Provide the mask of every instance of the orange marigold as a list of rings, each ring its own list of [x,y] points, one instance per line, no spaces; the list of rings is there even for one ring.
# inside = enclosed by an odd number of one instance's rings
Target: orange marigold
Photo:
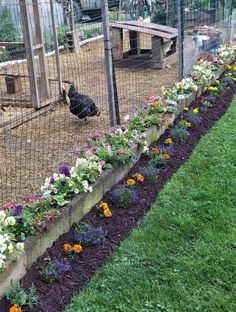
[[[127,182],[127,184],[132,186],[133,185],[135,184],[135,180],[133,179],[128,179]]]
[[[104,215],[107,219],[108,218],[112,216],[112,213],[110,209],[105,209],[104,211]]]
[[[83,249],[81,245],[79,244],[73,246],[73,251],[76,253],[80,253],[82,250]]]
[[[63,249],[66,253],[67,252],[71,251],[71,247],[72,248],[70,244],[65,244],[63,245]]]
[[[100,208],[104,209],[104,210],[109,208],[107,203],[106,202],[102,202],[99,206]]]
[[[19,305],[14,304],[14,305],[10,307],[9,312],[21,312],[22,311],[20,307],[17,306]]]
[[[135,177],[137,181],[142,182],[145,180],[144,176],[139,173],[135,173],[134,176]]]
[[[151,151],[156,154],[159,154],[160,153],[160,149],[158,148],[152,148]]]
[[[164,153],[166,154],[163,154],[163,158],[166,160],[170,158],[170,155],[168,153]]]

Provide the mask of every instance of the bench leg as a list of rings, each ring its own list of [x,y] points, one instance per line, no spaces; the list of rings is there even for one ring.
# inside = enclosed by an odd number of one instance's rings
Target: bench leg
[[[123,58],[123,31],[122,29],[112,28],[112,52],[114,60],[124,59]]]

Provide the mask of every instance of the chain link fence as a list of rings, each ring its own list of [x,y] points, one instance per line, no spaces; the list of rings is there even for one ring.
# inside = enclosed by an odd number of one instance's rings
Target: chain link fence
[[[68,0],[0,0],[0,163],[1,167],[0,180],[0,205],[38,192],[45,178],[52,175],[62,163],[72,164],[74,160],[73,151],[86,144],[87,139],[96,132],[105,130],[118,122],[125,126],[125,116],[140,107],[147,96],[158,95],[162,87],[170,87],[183,76],[187,76],[190,72],[194,61],[202,53],[214,53],[219,45],[232,37],[234,25],[233,0],[212,0],[208,1],[182,0],[169,1],[165,0],[98,1]],[[69,89],[71,83],[75,84],[79,93],[92,99],[100,113],[95,116],[81,119],[70,111],[70,106],[63,96]]]

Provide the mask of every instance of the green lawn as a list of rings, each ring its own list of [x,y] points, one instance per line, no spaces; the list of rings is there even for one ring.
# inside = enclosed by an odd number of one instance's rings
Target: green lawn
[[[111,260],[93,278],[84,290],[75,296],[71,306],[67,308],[66,312],[80,312],[84,311],[105,312],[119,311],[123,312],[164,311],[193,312],[197,311],[218,312],[223,311],[227,312],[236,311],[236,235],[235,231],[236,211],[236,100],[226,114],[199,143],[190,159],[174,176],[159,195],[154,205],[147,215],[144,224],[133,231],[129,237],[114,254]]]

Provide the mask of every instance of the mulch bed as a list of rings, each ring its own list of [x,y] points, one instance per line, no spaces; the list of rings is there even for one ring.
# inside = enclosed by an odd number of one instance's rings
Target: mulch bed
[[[70,232],[63,235],[48,249],[28,271],[26,275],[20,282],[26,290],[34,283],[37,289],[40,300],[39,304],[32,310],[35,312],[57,312],[61,311],[69,304],[73,294],[85,286],[96,271],[104,264],[114,251],[129,234],[133,228],[139,225],[142,221],[142,219],[155,200],[158,193],[177,170],[190,156],[192,151],[200,139],[226,111],[233,98],[236,88],[226,89],[224,94],[218,99],[214,103],[213,107],[206,112],[198,112],[203,119],[199,126],[190,128],[191,134],[186,142],[179,143],[174,145],[174,154],[166,164],[160,168],[157,179],[154,183],[145,181],[138,187],[139,201],[134,205],[127,209],[117,209],[110,204],[109,199],[111,191],[106,194],[103,201],[108,202],[113,214],[111,218],[99,218],[96,213],[97,211],[95,207],[84,217],[82,221],[89,222],[97,226],[103,226],[108,232],[106,241],[101,245],[90,247],[85,247],[82,253],[77,256],[74,260],[70,260],[72,267],[72,271],[62,276],[59,281],[52,284],[43,283],[39,278],[38,273],[45,263],[45,259],[49,258],[65,258],[61,248],[64,243],[73,243],[73,227]],[[148,160],[148,156],[142,155],[139,161],[122,182],[126,181],[129,178],[137,171],[139,167],[145,165]],[[4,297],[0,303],[0,312],[8,312],[10,305]],[[168,136],[168,129],[154,145],[152,146],[161,145]],[[190,106],[201,108],[200,99]],[[30,311],[27,307],[24,312]]]

